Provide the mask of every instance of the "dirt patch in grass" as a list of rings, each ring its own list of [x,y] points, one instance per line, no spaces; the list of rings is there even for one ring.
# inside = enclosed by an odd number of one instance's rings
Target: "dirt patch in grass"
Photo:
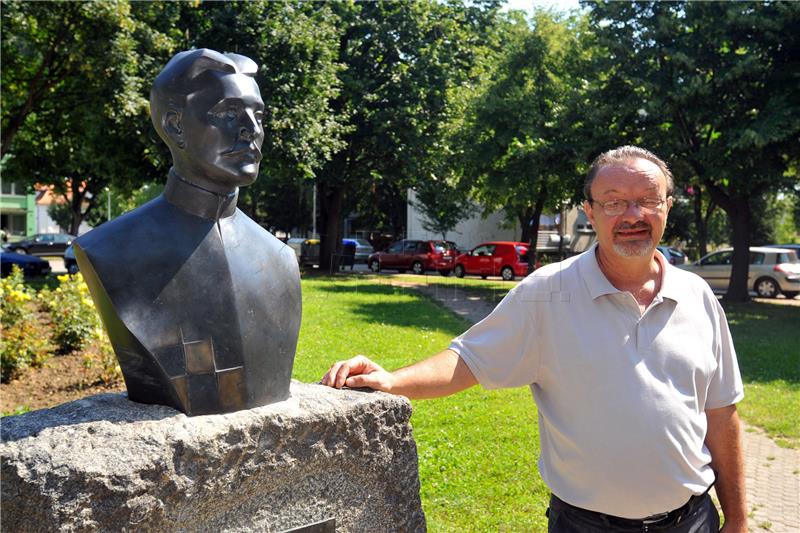
[[[43,368],[28,368],[19,378],[0,385],[0,411],[5,414],[47,408],[95,394],[112,391],[125,391],[125,385],[121,379],[110,382],[104,381],[103,369],[96,364],[87,367],[86,359],[82,353],[74,353],[69,355],[55,356],[48,360]]]

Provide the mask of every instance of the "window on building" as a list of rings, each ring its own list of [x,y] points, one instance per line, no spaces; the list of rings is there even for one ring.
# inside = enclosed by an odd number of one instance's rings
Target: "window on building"
[[[8,235],[19,236],[24,236],[27,234],[26,219],[26,214],[8,213],[3,213],[0,217],[0,227],[7,232]]]
[[[19,185],[14,182],[6,181],[2,181],[2,185],[1,190],[3,195],[24,195],[25,193],[24,187]]]

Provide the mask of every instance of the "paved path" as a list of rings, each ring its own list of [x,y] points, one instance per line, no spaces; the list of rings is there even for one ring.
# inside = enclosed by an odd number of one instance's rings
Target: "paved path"
[[[800,450],[780,448],[760,430],[745,426],[744,443],[748,505],[751,510],[750,519],[750,530],[754,532],[800,533]],[[411,287],[438,301],[453,312],[474,323],[479,321],[491,312],[497,302],[491,302],[457,289],[419,283],[414,284],[394,281],[393,284]]]

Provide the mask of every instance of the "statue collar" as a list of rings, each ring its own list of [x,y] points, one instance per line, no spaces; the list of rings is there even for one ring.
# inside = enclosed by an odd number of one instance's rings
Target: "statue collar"
[[[238,195],[238,188],[228,194],[220,194],[201,187],[189,181],[175,173],[174,169],[170,169],[167,183],[164,192],[164,198],[171,204],[193,215],[209,220],[215,221],[232,216],[236,210]]]

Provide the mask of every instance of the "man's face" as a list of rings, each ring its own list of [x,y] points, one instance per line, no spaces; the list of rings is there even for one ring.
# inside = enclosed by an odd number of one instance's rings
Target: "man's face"
[[[236,187],[250,184],[257,178],[264,135],[262,124],[264,105],[254,79],[246,75],[215,72],[216,80],[207,87],[188,96],[181,117],[181,127],[185,144],[180,164],[176,161],[176,169],[182,176],[199,185],[218,192],[229,192]]]
[[[641,257],[652,255],[664,232],[668,212],[673,200],[667,197],[666,178],[658,166],[647,160],[639,158],[602,167],[598,172],[591,185],[591,195],[594,202],[584,202],[584,208],[596,232],[600,248],[606,253],[619,257]],[[618,215],[610,216],[606,214],[600,204],[613,200],[637,201],[646,198],[657,198],[666,201],[655,213],[647,213],[637,204],[630,202],[624,212]]]

